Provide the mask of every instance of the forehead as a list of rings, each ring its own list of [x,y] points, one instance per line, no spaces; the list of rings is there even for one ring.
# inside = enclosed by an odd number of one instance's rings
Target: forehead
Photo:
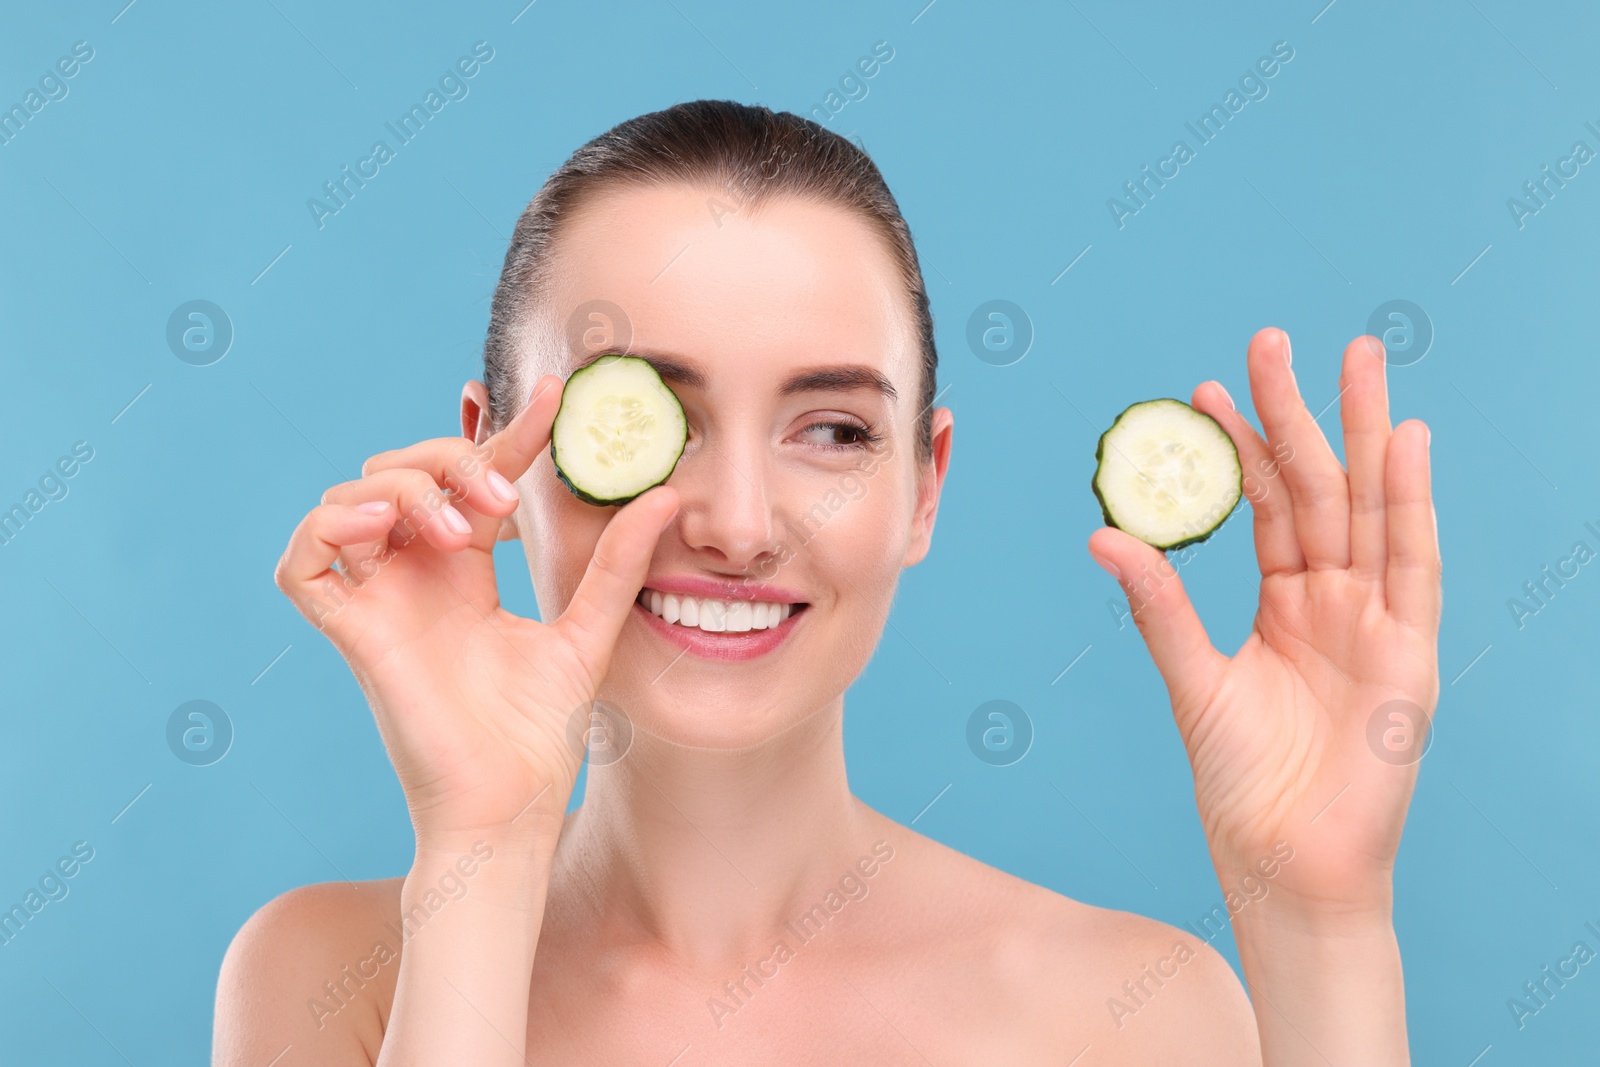
[[[594,197],[565,222],[554,250],[556,268],[550,281],[551,312],[567,326],[564,374],[599,348],[630,341],[635,349],[681,352],[711,370],[766,365],[783,368],[844,358],[878,367],[909,396],[918,370],[909,298],[886,242],[867,221],[838,206],[781,196],[755,207],[716,187],[668,186],[610,189]],[[603,306],[600,318],[573,311]]]

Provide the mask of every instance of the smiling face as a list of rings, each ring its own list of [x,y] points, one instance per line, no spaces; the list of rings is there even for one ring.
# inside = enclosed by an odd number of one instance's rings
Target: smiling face
[[[922,364],[906,292],[888,248],[867,222],[835,206],[785,198],[736,209],[721,190],[676,185],[606,190],[565,221],[555,249],[542,338],[534,340],[524,382],[547,372],[564,376],[605,349],[572,350],[565,325],[579,305],[602,299],[622,310],[632,331],[628,350],[653,362],[683,403],[690,431],[685,451],[667,483],[681,493],[681,510],[658,542],[643,595],[623,629],[600,697],[620,707],[639,729],[683,744],[727,748],[756,744],[816,712],[833,709],[867,661],[881,634],[900,570],[926,554],[950,441],[948,410],[935,411],[933,456],[920,463],[915,452]],[[613,509],[584,504],[560,485],[546,451],[519,483],[524,499],[517,518],[544,619],[554,618],[570,601]]]

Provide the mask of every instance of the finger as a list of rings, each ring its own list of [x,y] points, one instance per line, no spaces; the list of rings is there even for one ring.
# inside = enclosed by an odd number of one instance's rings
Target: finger
[[[564,381],[556,375],[543,375],[536,382],[530,400],[505,428],[491,436],[484,442],[491,465],[512,483],[517,481],[549,443],[552,424],[563,394]]]
[[[1308,570],[1349,567],[1349,492],[1345,474],[1320,428],[1305,405],[1292,372],[1289,339],[1281,329],[1268,328],[1258,332],[1249,344],[1248,358],[1252,395],[1270,447],[1286,442],[1292,452],[1283,461],[1284,476],[1290,492],[1297,536]]]
[[[1387,550],[1387,522],[1385,512],[1385,459],[1391,435],[1383,344],[1375,338],[1366,335],[1351,342],[1345,350],[1341,378],[1341,416],[1349,485],[1350,513],[1350,554],[1352,571],[1377,580],[1385,573]]]
[[[473,527],[466,517],[452,505],[433,477],[424,471],[413,469],[392,469],[378,472],[358,480],[334,486],[325,492],[322,499],[323,504],[359,504],[366,501],[386,501],[398,509],[398,517],[391,532],[390,541],[401,546],[420,534],[433,547],[446,552],[458,552],[473,542]],[[485,542],[492,546],[492,537]]]
[[[1201,383],[1192,396],[1192,406],[1216,420],[1230,436],[1238,452],[1243,475],[1242,490],[1251,505],[1254,518],[1254,538],[1261,576],[1304,571],[1305,563],[1295,529],[1291,497],[1282,477],[1280,458],[1268,449],[1265,441],[1235,408],[1231,399],[1219,382]]]
[[[394,469],[414,469],[423,471],[472,510],[486,516],[501,518],[515,512],[519,496],[514,486],[488,462],[488,441],[479,446],[466,437],[446,437],[423,441],[407,447],[378,454],[368,459],[362,467],[363,476]],[[485,523],[484,529],[496,529],[499,523]]]
[[[335,567],[353,584],[358,585],[372,578],[395,550],[390,546],[387,535],[374,540],[342,546]]]
[[[299,606],[316,594],[326,579],[341,580],[331,569],[344,547],[381,539],[397,520],[399,512],[387,501],[369,501],[360,505],[338,504],[322,504],[312,509],[295,529],[273,575],[279,588]]]
[[[1120,530],[1108,527],[1094,531],[1088,542],[1089,551],[1098,563],[1116,578],[1127,595],[1134,618],[1155,665],[1165,681],[1175,707],[1191,705],[1186,697],[1210,691],[1226,658],[1213,647],[1173,565],[1160,551]]]
[[[1386,588],[1390,614],[1402,621],[1430,632],[1438,628],[1441,604],[1440,557],[1431,487],[1428,427],[1416,419],[1404,421],[1393,433],[1387,450],[1386,477],[1387,544],[1388,555]]]
[[[680,498],[676,489],[659,485],[618,510],[602,532],[584,576],[570,604],[553,624],[575,647],[595,682],[605,676],[616,639],[639,593],[660,535],[677,512]]]

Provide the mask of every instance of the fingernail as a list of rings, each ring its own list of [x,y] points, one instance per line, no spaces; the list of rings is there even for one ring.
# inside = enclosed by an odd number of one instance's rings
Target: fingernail
[[[1122,577],[1120,569],[1107,559],[1098,555],[1091,553],[1096,562],[1113,577],[1120,582]]]
[[[487,476],[487,481],[492,494],[504,502],[512,502],[518,499],[517,492],[511,483],[498,471],[490,470]]]
[[[675,507],[671,513],[666,518],[663,522],[661,528],[663,532],[673,521],[677,516],[681,508],[681,504],[679,507]]]
[[[450,505],[446,505],[441,511],[444,521],[451,531],[460,534],[467,534],[471,532],[470,524],[459,511]]]
[[[1230,395],[1224,386],[1219,382],[1217,383],[1219,391],[1221,391],[1231,410],[1236,410],[1236,406]]]
[[[1289,337],[1286,331],[1279,329],[1278,333],[1282,336],[1285,355],[1286,365],[1292,366],[1292,348]]]
[[[387,501],[368,501],[357,505],[359,511],[373,515],[379,515],[384,513],[391,507]]]

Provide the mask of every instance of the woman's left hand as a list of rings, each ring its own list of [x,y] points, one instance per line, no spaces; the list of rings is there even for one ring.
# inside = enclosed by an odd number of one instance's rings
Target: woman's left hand
[[[1127,591],[1135,620],[1168,688],[1177,725],[1192,765],[1199,812],[1224,891],[1240,892],[1241,879],[1270,870],[1270,893],[1300,917],[1322,922],[1389,920],[1393,863],[1438,692],[1437,642],[1441,605],[1440,563],[1430,485],[1427,427],[1414,419],[1390,428],[1383,348],[1374,337],[1357,338],[1345,349],[1339,394],[1348,472],[1335,456],[1296,387],[1287,334],[1271,327],[1254,335],[1247,354],[1252,395],[1266,432],[1265,441],[1236,410],[1220,383],[1206,382],[1195,391],[1192,406],[1218,420],[1238,449],[1253,509],[1260,598],[1251,635],[1231,658],[1214,649],[1171,564],[1161,552],[1113,527],[1095,531],[1089,550]],[[1292,862],[1277,864],[1283,846],[1292,849]]]

